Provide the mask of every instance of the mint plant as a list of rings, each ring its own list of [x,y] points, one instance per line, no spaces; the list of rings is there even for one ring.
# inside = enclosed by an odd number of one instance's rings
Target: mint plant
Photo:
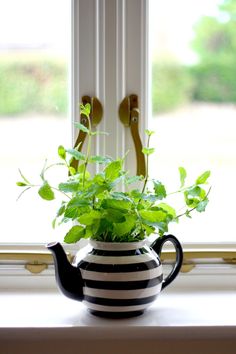
[[[62,146],[58,146],[58,154],[60,162],[50,165],[46,162],[40,174],[41,186],[33,184],[20,172],[22,180],[16,183],[19,187],[24,188],[20,196],[30,188],[37,188],[39,196],[46,201],[54,200],[60,192],[62,198],[60,206],[53,221],[53,227],[62,223],[73,222],[64,239],[65,243],[75,243],[82,238],[89,238],[107,242],[130,242],[139,241],[154,233],[161,236],[168,231],[169,223],[178,221],[183,216],[190,217],[193,211],[201,212],[205,211],[208,201],[208,195],[211,189],[206,190],[210,171],[205,172],[198,176],[194,183],[187,187],[186,182],[187,173],[183,167],[179,167],[180,187],[175,193],[183,195],[183,207],[179,213],[167,201],[169,196],[163,183],[154,179],[150,180],[148,173],[149,156],[155,152],[154,148],[150,147],[150,140],[154,132],[146,130],[147,138],[147,147],[142,149],[146,159],[147,172],[146,176],[129,176],[128,172],[124,170],[124,162],[125,158],[113,159],[107,156],[91,155],[91,146],[93,137],[97,134],[105,134],[98,131],[92,132],[90,117],[90,104],[80,105],[81,113],[88,118],[88,127],[76,122],[76,126],[87,134],[88,138],[87,148],[85,153],[78,151],[79,147],[72,149],[66,149]],[[63,166],[67,172],[67,178],[56,186],[47,180],[47,171],[59,165]],[[101,172],[91,175],[88,168],[92,164],[99,164]],[[73,160],[78,160],[78,167],[74,168]],[[121,186],[125,184],[127,190],[123,193]],[[131,187],[134,185],[140,184],[141,188]]]

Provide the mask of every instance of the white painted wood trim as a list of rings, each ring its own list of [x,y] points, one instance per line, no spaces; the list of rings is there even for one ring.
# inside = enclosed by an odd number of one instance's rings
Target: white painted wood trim
[[[141,113],[140,133],[143,141],[147,118],[148,104],[148,21],[148,0],[80,0],[73,2],[73,28],[74,32],[72,50],[72,93],[73,99],[72,120],[78,119],[79,115],[78,103],[81,101],[81,97],[86,94],[95,96],[102,102],[104,109],[104,115],[99,129],[109,132],[109,137],[101,136],[97,138],[96,153],[107,154],[115,158],[124,155],[126,151],[131,150],[126,163],[133,175],[136,171],[136,165],[134,148],[129,129],[124,127],[119,119],[118,112],[120,103],[127,94],[138,93]],[[77,133],[73,132],[74,141]]]

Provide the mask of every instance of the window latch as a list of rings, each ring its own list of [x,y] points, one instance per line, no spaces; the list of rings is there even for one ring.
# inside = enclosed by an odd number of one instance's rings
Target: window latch
[[[95,97],[91,97],[86,95],[82,97],[82,102],[84,106],[88,103],[89,103],[91,108],[90,117],[92,127],[96,127],[100,122],[102,120],[103,112],[103,108],[101,102]],[[80,129],[76,140],[74,145],[75,146],[73,147],[79,151],[81,151],[87,135],[87,133],[81,130]],[[89,125],[87,117],[81,113],[80,118],[80,123],[84,125],[87,129]],[[71,166],[77,170],[78,166],[78,160],[72,159],[71,164]]]
[[[138,96],[134,94],[130,95],[125,97],[121,103],[119,109],[119,116],[121,121],[125,127],[129,127],[130,129],[135,148],[137,166],[136,170],[136,174],[146,176],[146,168],[144,155],[142,151],[142,144],[139,133],[139,126],[140,114],[138,106]]]

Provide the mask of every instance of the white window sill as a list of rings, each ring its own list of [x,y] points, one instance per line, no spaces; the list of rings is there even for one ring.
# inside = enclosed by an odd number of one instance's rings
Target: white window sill
[[[156,353],[167,354],[193,354],[197,353],[208,354],[236,353],[236,326],[235,305],[236,295],[234,283],[227,290],[217,289],[201,289],[196,286],[186,290],[180,288],[177,280],[177,286],[166,289],[144,315],[135,318],[118,320],[109,320],[96,317],[88,313],[83,304],[67,299],[56,291],[45,291],[35,292],[31,290],[14,292],[4,291],[0,292],[0,353],[23,354],[55,353],[60,354],[64,353],[95,354],[145,354],[152,354]]]

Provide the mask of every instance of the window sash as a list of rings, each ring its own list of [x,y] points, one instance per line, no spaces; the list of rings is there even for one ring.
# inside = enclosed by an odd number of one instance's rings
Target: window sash
[[[131,173],[135,173],[135,155],[133,151],[133,144],[129,130],[123,126],[118,117],[118,108],[120,103],[125,96],[134,93],[139,96],[140,112],[140,135],[143,142],[145,140],[144,131],[146,127],[149,107],[148,100],[150,89],[148,81],[149,68],[148,63],[149,48],[148,43],[148,0],[72,0],[72,40],[71,63],[71,86],[70,90],[71,98],[71,113],[73,142],[78,132],[73,127],[73,122],[79,119],[79,103],[84,94],[98,97],[104,108],[104,115],[99,129],[109,132],[109,137],[97,136],[95,151],[99,155],[108,152],[113,156],[122,156],[126,151],[130,150],[126,163]],[[44,245],[12,245],[2,244],[0,248],[0,261],[17,265],[17,259],[24,266],[35,256],[33,262],[43,263],[42,257],[48,266],[52,264],[52,258],[46,250]],[[217,247],[217,257],[222,259],[227,255],[232,259],[236,258],[235,244],[192,244],[183,244],[186,251],[186,262],[193,258],[195,262],[204,256],[209,260],[216,256]],[[67,251],[71,254],[76,253],[77,245],[67,246]],[[197,258],[188,249],[198,249],[198,255],[202,252],[203,256]]]

